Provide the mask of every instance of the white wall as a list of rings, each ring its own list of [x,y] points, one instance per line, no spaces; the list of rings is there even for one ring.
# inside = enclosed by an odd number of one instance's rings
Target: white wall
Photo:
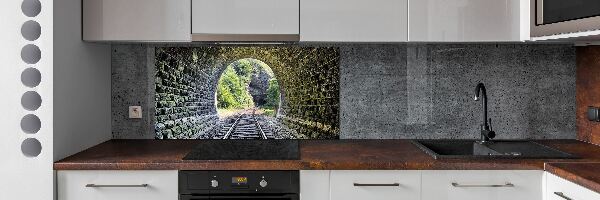
[[[84,43],[81,39],[81,0],[59,0],[54,2],[54,109],[54,160],[58,160],[100,143],[112,138],[111,129],[111,75],[110,44]]]
[[[52,15],[53,1],[41,1],[41,12],[33,17],[27,17],[21,11],[22,0],[0,1],[0,103],[1,107],[0,120],[0,200],[18,199],[29,200],[50,200],[53,196],[53,173],[52,169],[53,157],[53,124],[52,120],[53,102],[53,81],[52,70],[53,54],[52,50],[53,40],[53,26]],[[28,20],[34,20],[40,24],[41,30],[40,37],[32,41],[25,40],[21,35],[21,25]],[[30,67],[38,69],[41,74],[41,83],[33,88],[27,87],[21,83],[21,72]],[[21,118],[27,114],[33,114],[39,117],[41,124],[39,131],[33,134],[26,134],[20,127]],[[28,44],[37,45],[41,52],[41,59],[33,64],[28,64],[23,61],[20,54],[22,47]],[[41,97],[42,101],[40,107],[31,111],[26,110],[21,104],[21,96],[27,91],[36,91]],[[21,143],[28,138],[38,140],[41,145],[41,153],[34,157],[26,157],[21,150]]]

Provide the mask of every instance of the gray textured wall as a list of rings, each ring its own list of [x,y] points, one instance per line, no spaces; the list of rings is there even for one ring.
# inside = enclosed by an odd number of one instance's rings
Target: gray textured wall
[[[481,104],[472,100],[477,82],[484,82],[488,88],[489,114],[499,138],[509,139],[526,138],[575,138],[575,48],[568,45],[496,44],[388,44],[381,45],[366,44],[340,45],[340,101],[341,139],[408,138],[478,138],[479,126],[481,119]],[[152,88],[154,84],[150,52],[154,48],[137,45],[114,45],[113,50],[112,66],[113,72],[113,138],[154,138],[152,115],[154,107]],[[145,115],[143,120],[127,119],[126,107],[137,103],[144,106]]]
[[[154,75],[155,71],[154,62],[154,48],[147,45],[113,45],[111,62],[112,68],[112,130],[113,138],[118,139],[154,139],[154,112],[155,108],[154,95]],[[143,119],[128,119],[128,106],[142,106]]]

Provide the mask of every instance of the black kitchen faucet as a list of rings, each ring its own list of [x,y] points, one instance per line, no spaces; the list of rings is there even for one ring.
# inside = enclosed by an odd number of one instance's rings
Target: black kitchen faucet
[[[481,125],[481,143],[485,143],[488,142],[495,137],[496,133],[492,130],[491,123],[491,118],[488,119],[487,114],[487,98],[486,89],[483,83],[479,83],[476,87],[474,99],[475,101],[479,101],[482,97],[483,117],[483,122]],[[480,91],[481,93],[481,98],[480,95]],[[489,124],[488,122],[489,119]]]

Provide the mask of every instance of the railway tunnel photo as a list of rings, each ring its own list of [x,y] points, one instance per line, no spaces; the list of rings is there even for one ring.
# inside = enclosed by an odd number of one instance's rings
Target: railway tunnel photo
[[[155,131],[157,139],[339,139],[339,49],[330,47],[325,48],[317,47],[201,47],[166,47],[156,48],[155,55]]]
[[[220,76],[217,86],[216,101],[217,112],[220,120],[221,130],[212,138],[217,139],[279,139],[296,138],[296,134],[285,125],[276,119],[281,99],[281,92],[276,78],[271,68],[265,63],[259,60],[251,58],[245,58],[236,61],[227,66]]]

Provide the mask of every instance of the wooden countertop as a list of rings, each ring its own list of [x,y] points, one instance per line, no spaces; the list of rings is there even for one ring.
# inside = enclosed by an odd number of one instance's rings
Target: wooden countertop
[[[436,160],[406,140],[300,140],[300,160],[269,160],[265,161],[255,160],[211,160],[193,161],[181,159],[200,141],[194,140],[111,140],[54,163],[54,170],[317,170],[321,169],[334,170],[372,170],[376,169],[387,170],[397,169],[410,170],[508,170],[512,169],[537,170],[544,170],[544,163],[567,162],[600,162],[600,146],[574,140],[542,140],[536,142],[571,153],[582,158],[574,160],[555,159],[450,159]]]
[[[600,162],[581,163],[571,162],[567,162],[565,163],[546,163],[545,170],[549,172],[567,180],[575,183],[596,192],[600,193]]]
[[[255,160],[215,160],[191,161],[182,159],[191,149],[201,141],[195,140],[111,140],[103,143],[54,163],[54,170],[377,170],[516,170],[544,170],[600,193],[600,174],[596,172],[600,167],[600,146],[575,140],[537,140],[540,143],[570,153],[582,159],[450,159],[436,160],[406,140],[300,140],[300,160],[269,160],[265,161]]]

